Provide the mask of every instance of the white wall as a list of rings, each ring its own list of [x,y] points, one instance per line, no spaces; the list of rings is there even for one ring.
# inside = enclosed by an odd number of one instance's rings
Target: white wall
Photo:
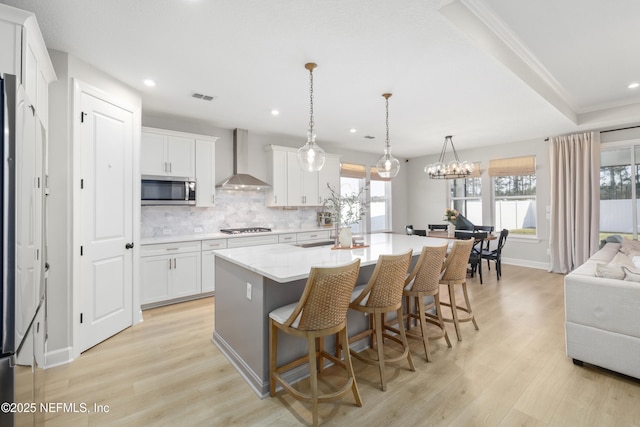
[[[47,366],[65,362],[71,358],[72,335],[74,322],[72,318],[74,291],[72,256],[74,252],[73,243],[74,212],[72,196],[73,192],[73,116],[73,88],[72,79],[77,79],[100,89],[111,98],[119,99],[138,113],[134,115],[134,128],[140,127],[141,98],[139,93],[88,64],[64,52],[50,50],[49,54],[59,80],[50,85],[49,118],[49,170],[50,196],[48,196],[49,219],[48,224],[48,253],[51,267],[48,285],[48,295],[47,299],[48,321]],[[139,209],[134,216],[134,235],[139,234]]]

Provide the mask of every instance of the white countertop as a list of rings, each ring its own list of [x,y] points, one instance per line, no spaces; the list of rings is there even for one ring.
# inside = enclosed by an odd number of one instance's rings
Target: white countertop
[[[275,244],[238,248],[215,250],[215,255],[275,281],[283,283],[306,278],[312,266],[321,267],[330,267],[346,264],[357,258],[361,258],[361,266],[375,264],[379,256],[383,254],[400,254],[412,248],[414,255],[419,254],[424,246],[440,246],[446,244],[451,244],[453,240],[397,234],[379,233],[364,236],[365,242],[370,247],[345,250],[339,249],[334,250],[331,245],[305,248],[299,247],[294,244]]]
[[[161,235],[153,237],[141,237],[141,245],[152,244],[171,243],[215,239],[230,239],[242,237],[264,235],[309,232],[324,230],[332,231],[333,227],[313,227],[311,228],[290,228],[274,229],[270,232],[257,233],[229,234],[219,232],[211,233],[196,233],[185,235]]]

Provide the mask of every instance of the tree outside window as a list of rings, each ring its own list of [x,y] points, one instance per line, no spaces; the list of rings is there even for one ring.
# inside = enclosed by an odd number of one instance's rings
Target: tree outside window
[[[497,230],[508,229],[511,234],[532,235],[536,235],[537,231],[536,204],[536,174],[531,175],[497,176],[494,179],[495,219]]]

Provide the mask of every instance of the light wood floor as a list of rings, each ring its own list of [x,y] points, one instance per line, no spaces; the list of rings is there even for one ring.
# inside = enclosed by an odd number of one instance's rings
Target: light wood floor
[[[411,341],[416,372],[410,372],[403,363],[387,368],[388,390],[381,392],[376,368],[353,360],[364,406],[355,407],[351,395],[340,401],[320,405],[320,420],[324,425],[353,426],[640,426],[640,382],[599,369],[574,366],[565,353],[564,341],[563,276],[538,270],[504,265],[502,281],[496,282],[494,269],[486,273],[482,287],[477,279],[469,279],[469,290],[480,331],[475,331],[470,323],[463,324],[463,342],[456,342],[452,324],[447,325],[454,347],[448,350],[442,339],[432,345],[434,362],[426,363],[420,341]],[[109,413],[47,414],[46,426],[295,426],[311,422],[309,407],[281,393],[275,398],[259,399],[211,341],[213,326],[214,299],[201,300],[145,311],[143,322],[94,347],[70,364],[46,370],[46,402],[85,402],[90,411],[94,404],[109,406]],[[328,377],[327,386],[336,378]]]

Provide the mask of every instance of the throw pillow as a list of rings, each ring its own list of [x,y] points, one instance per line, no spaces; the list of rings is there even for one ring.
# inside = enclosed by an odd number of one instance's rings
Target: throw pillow
[[[634,272],[630,270],[626,267],[622,267],[622,269],[625,274],[624,280],[626,281],[639,282],[640,284],[640,273]]]
[[[613,279],[617,279],[621,280],[625,278],[625,272],[622,267],[614,265],[608,264],[598,264],[596,267],[596,277],[600,277]]]
[[[629,254],[632,252],[639,252],[640,250],[640,242],[637,240],[635,240],[624,238],[621,244],[620,251],[621,252],[625,254]]]
[[[636,270],[636,268],[630,257],[622,253],[617,253],[608,265],[612,266],[621,267],[625,267],[634,272],[640,273],[640,270]]]

